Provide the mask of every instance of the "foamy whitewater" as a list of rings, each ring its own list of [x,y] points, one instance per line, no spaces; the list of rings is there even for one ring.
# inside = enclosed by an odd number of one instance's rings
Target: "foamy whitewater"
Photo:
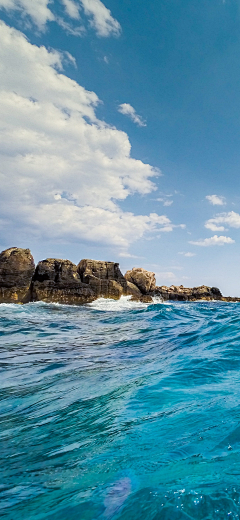
[[[117,302],[101,299],[89,305],[78,307],[33,303],[26,305],[0,305],[1,386],[0,460],[1,475],[0,490],[0,517],[9,520],[139,520],[240,519],[240,304],[219,302],[163,303],[157,300],[151,305],[133,302],[126,297]]]

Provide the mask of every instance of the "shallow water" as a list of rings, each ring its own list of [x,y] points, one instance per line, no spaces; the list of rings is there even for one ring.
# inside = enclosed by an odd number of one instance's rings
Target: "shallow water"
[[[119,303],[101,299],[86,307],[39,304],[18,305],[0,305],[0,378],[1,382],[0,423],[0,465],[2,477],[0,484],[0,516],[9,520],[143,520],[240,519],[240,304],[215,302],[156,304],[152,305],[132,303],[124,297]]]

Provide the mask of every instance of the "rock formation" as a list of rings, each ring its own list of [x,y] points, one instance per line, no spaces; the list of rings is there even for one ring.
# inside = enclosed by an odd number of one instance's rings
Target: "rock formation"
[[[13,247],[3,251],[0,255],[0,303],[26,303],[30,301],[31,297],[30,289],[32,277],[34,273],[35,267],[34,260],[29,249],[24,249]]]
[[[128,284],[121,272],[118,263],[103,261],[96,261],[88,259],[82,259],[77,268],[82,281],[90,286],[96,296],[99,297],[118,299],[123,295],[132,294],[137,294],[138,288],[129,284]]]
[[[4,251],[0,255],[0,303],[26,303],[30,301],[41,301],[68,304],[82,304],[91,302],[100,297],[118,299],[124,295],[131,295],[133,300],[149,303],[155,295],[164,300],[188,301],[207,300],[216,300],[238,302],[240,298],[223,297],[219,289],[215,287],[202,286],[191,288],[186,288],[182,286],[156,286],[155,274],[142,268],[134,268],[126,272],[125,276],[121,273],[118,262],[97,261],[88,259],[81,260],[77,266],[68,260],[49,258],[38,263],[36,270],[30,250],[13,247]]]
[[[94,294],[89,285],[82,283],[82,282],[77,270],[77,266],[68,260],[56,259],[49,258],[38,263],[33,277],[32,286],[32,300],[36,301],[55,302],[65,304],[81,304],[93,301],[95,298]]]
[[[182,286],[175,286],[173,285],[169,287],[165,286],[160,286],[155,288],[154,293],[155,296],[159,296],[166,300],[188,301],[205,300],[222,300],[222,295],[219,289],[214,287],[209,287],[204,285],[199,287],[190,288],[186,288]]]
[[[141,292],[143,294],[147,294],[153,292],[155,288],[156,284],[156,282],[155,273],[146,270],[142,268],[133,268],[133,269],[126,272],[125,275],[125,279],[130,282],[136,285]]]

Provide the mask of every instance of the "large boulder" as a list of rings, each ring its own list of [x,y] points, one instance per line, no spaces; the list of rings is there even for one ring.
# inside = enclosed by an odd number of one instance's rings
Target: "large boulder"
[[[30,301],[31,297],[31,293],[30,289],[32,277],[35,269],[34,260],[32,255],[29,249],[24,249],[13,247],[3,251],[0,255],[0,303],[26,303]]]
[[[127,271],[125,275],[125,279],[129,282],[133,283],[140,290],[142,294],[147,294],[154,291],[154,290],[156,286],[156,281],[155,274],[142,268],[134,268],[131,270]]]
[[[87,303],[92,301],[95,299],[94,294],[89,285],[82,283],[82,282],[77,270],[77,266],[68,260],[67,260],[49,258],[38,263],[33,279],[32,286],[32,295],[33,301],[41,301],[68,304],[73,304],[77,305]]]
[[[119,268],[119,264],[117,263],[105,261],[98,261],[87,259],[82,259],[78,265],[77,269],[83,283],[88,284],[93,291],[96,297],[100,297],[118,299],[123,295],[128,294],[127,283]]]

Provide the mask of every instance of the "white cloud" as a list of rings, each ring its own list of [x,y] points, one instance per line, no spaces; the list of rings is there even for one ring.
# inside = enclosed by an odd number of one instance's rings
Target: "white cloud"
[[[216,246],[221,246],[225,244],[231,244],[235,243],[235,241],[229,237],[224,236],[220,236],[214,235],[213,237],[204,239],[201,239],[197,241],[191,241],[188,243],[195,245],[204,247],[213,246],[218,245]]]
[[[119,36],[121,31],[121,27],[117,20],[112,17],[110,10],[106,8],[104,4],[99,0],[80,0],[86,15],[91,17],[90,25],[95,29],[98,35],[104,37],[111,35]]]
[[[182,255],[186,257],[192,257],[196,256],[196,253],[188,252],[179,252],[178,254]]]
[[[156,277],[160,286],[164,285],[167,283],[171,282],[175,282],[176,284],[177,278],[174,272],[168,271],[164,271],[162,272],[156,272]]]
[[[175,227],[167,216],[154,214],[137,216],[130,212],[123,212],[116,203],[135,193],[147,194],[156,188],[150,178],[158,175],[158,171],[149,165],[131,157],[131,148],[127,134],[98,120],[95,114],[95,108],[99,102],[97,94],[88,91],[62,73],[63,63],[67,56],[56,51],[31,45],[22,33],[10,28],[1,21],[0,72],[1,77],[0,108],[1,119],[0,124],[0,219],[4,221],[2,235],[19,237],[23,234],[59,240],[86,241],[113,246],[126,253],[129,244],[147,234],[161,231],[170,232]]]
[[[224,205],[226,204],[225,199],[224,197],[215,195],[208,195],[207,197],[206,195],[206,199],[211,203],[209,204],[216,205]]]
[[[226,225],[233,228],[240,228],[240,215],[237,213],[233,211],[229,212],[226,212],[218,214],[217,216],[213,218],[206,221],[205,226],[206,228],[211,230],[214,231],[224,231],[225,229],[224,225]]]
[[[73,36],[79,37],[83,36],[86,32],[85,28],[83,25],[79,25],[75,26],[72,24],[68,22],[61,17],[57,16],[59,17],[56,17],[56,21],[61,28],[68,34],[72,35]]]
[[[211,222],[215,219],[211,219],[205,223],[205,228],[210,229],[212,231],[225,231],[225,230],[224,226],[219,226],[217,225],[213,222]]]
[[[123,251],[119,253],[119,257],[128,258],[142,258],[144,257],[140,257],[136,255],[134,255],[128,252]]]
[[[131,105],[127,103],[124,103],[119,105],[118,110],[121,114],[126,115],[136,124],[139,126],[143,127],[147,125],[146,124],[141,117],[142,116],[137,115],[136,111],[135,110]]]
[[[173,200],[167,200],[165,201],[164,201],[163,205],[167,207],[172,205],[173,204]]]
[[[65,10],[68,16],[73,19],[78,20],[80,19],[80,15],[79,12],[80,6],[71,0],[62,0],[62,2],[65,8]]]
[[[9,12],[14,11],[19,12],[21,16],[27,20],[32,22],[40,31],[44,31],[48,22],[55,21],[67,32],[80,37],[84,31],[84,27],[76,27],[72,25],[61,16],[55,14],[55,7],[57,4],[57,0],[0,0],[0,8],[4,9]],[[62,0],[65,14],[71,18],[72,22],[80,20],[80,9],[82,8],[89,21],[91,27],[95,29],[98,36],[104,37],[113,36],[119,36],[121,31],[121,27],[117,20],[113,18],[111,13],[100,0],[81,0],[77,1],[69,0]]]
[[[52,12],[49,8],[50,0],[38,0],[35,2],[32,0],[0,0],[0,8],[4,8],[7,11],[18,11],[21,15],[29,17],[33,23],[37,26],[39,30],[44,30],[46,25],[48,21],[53,21],[55,18]]]

